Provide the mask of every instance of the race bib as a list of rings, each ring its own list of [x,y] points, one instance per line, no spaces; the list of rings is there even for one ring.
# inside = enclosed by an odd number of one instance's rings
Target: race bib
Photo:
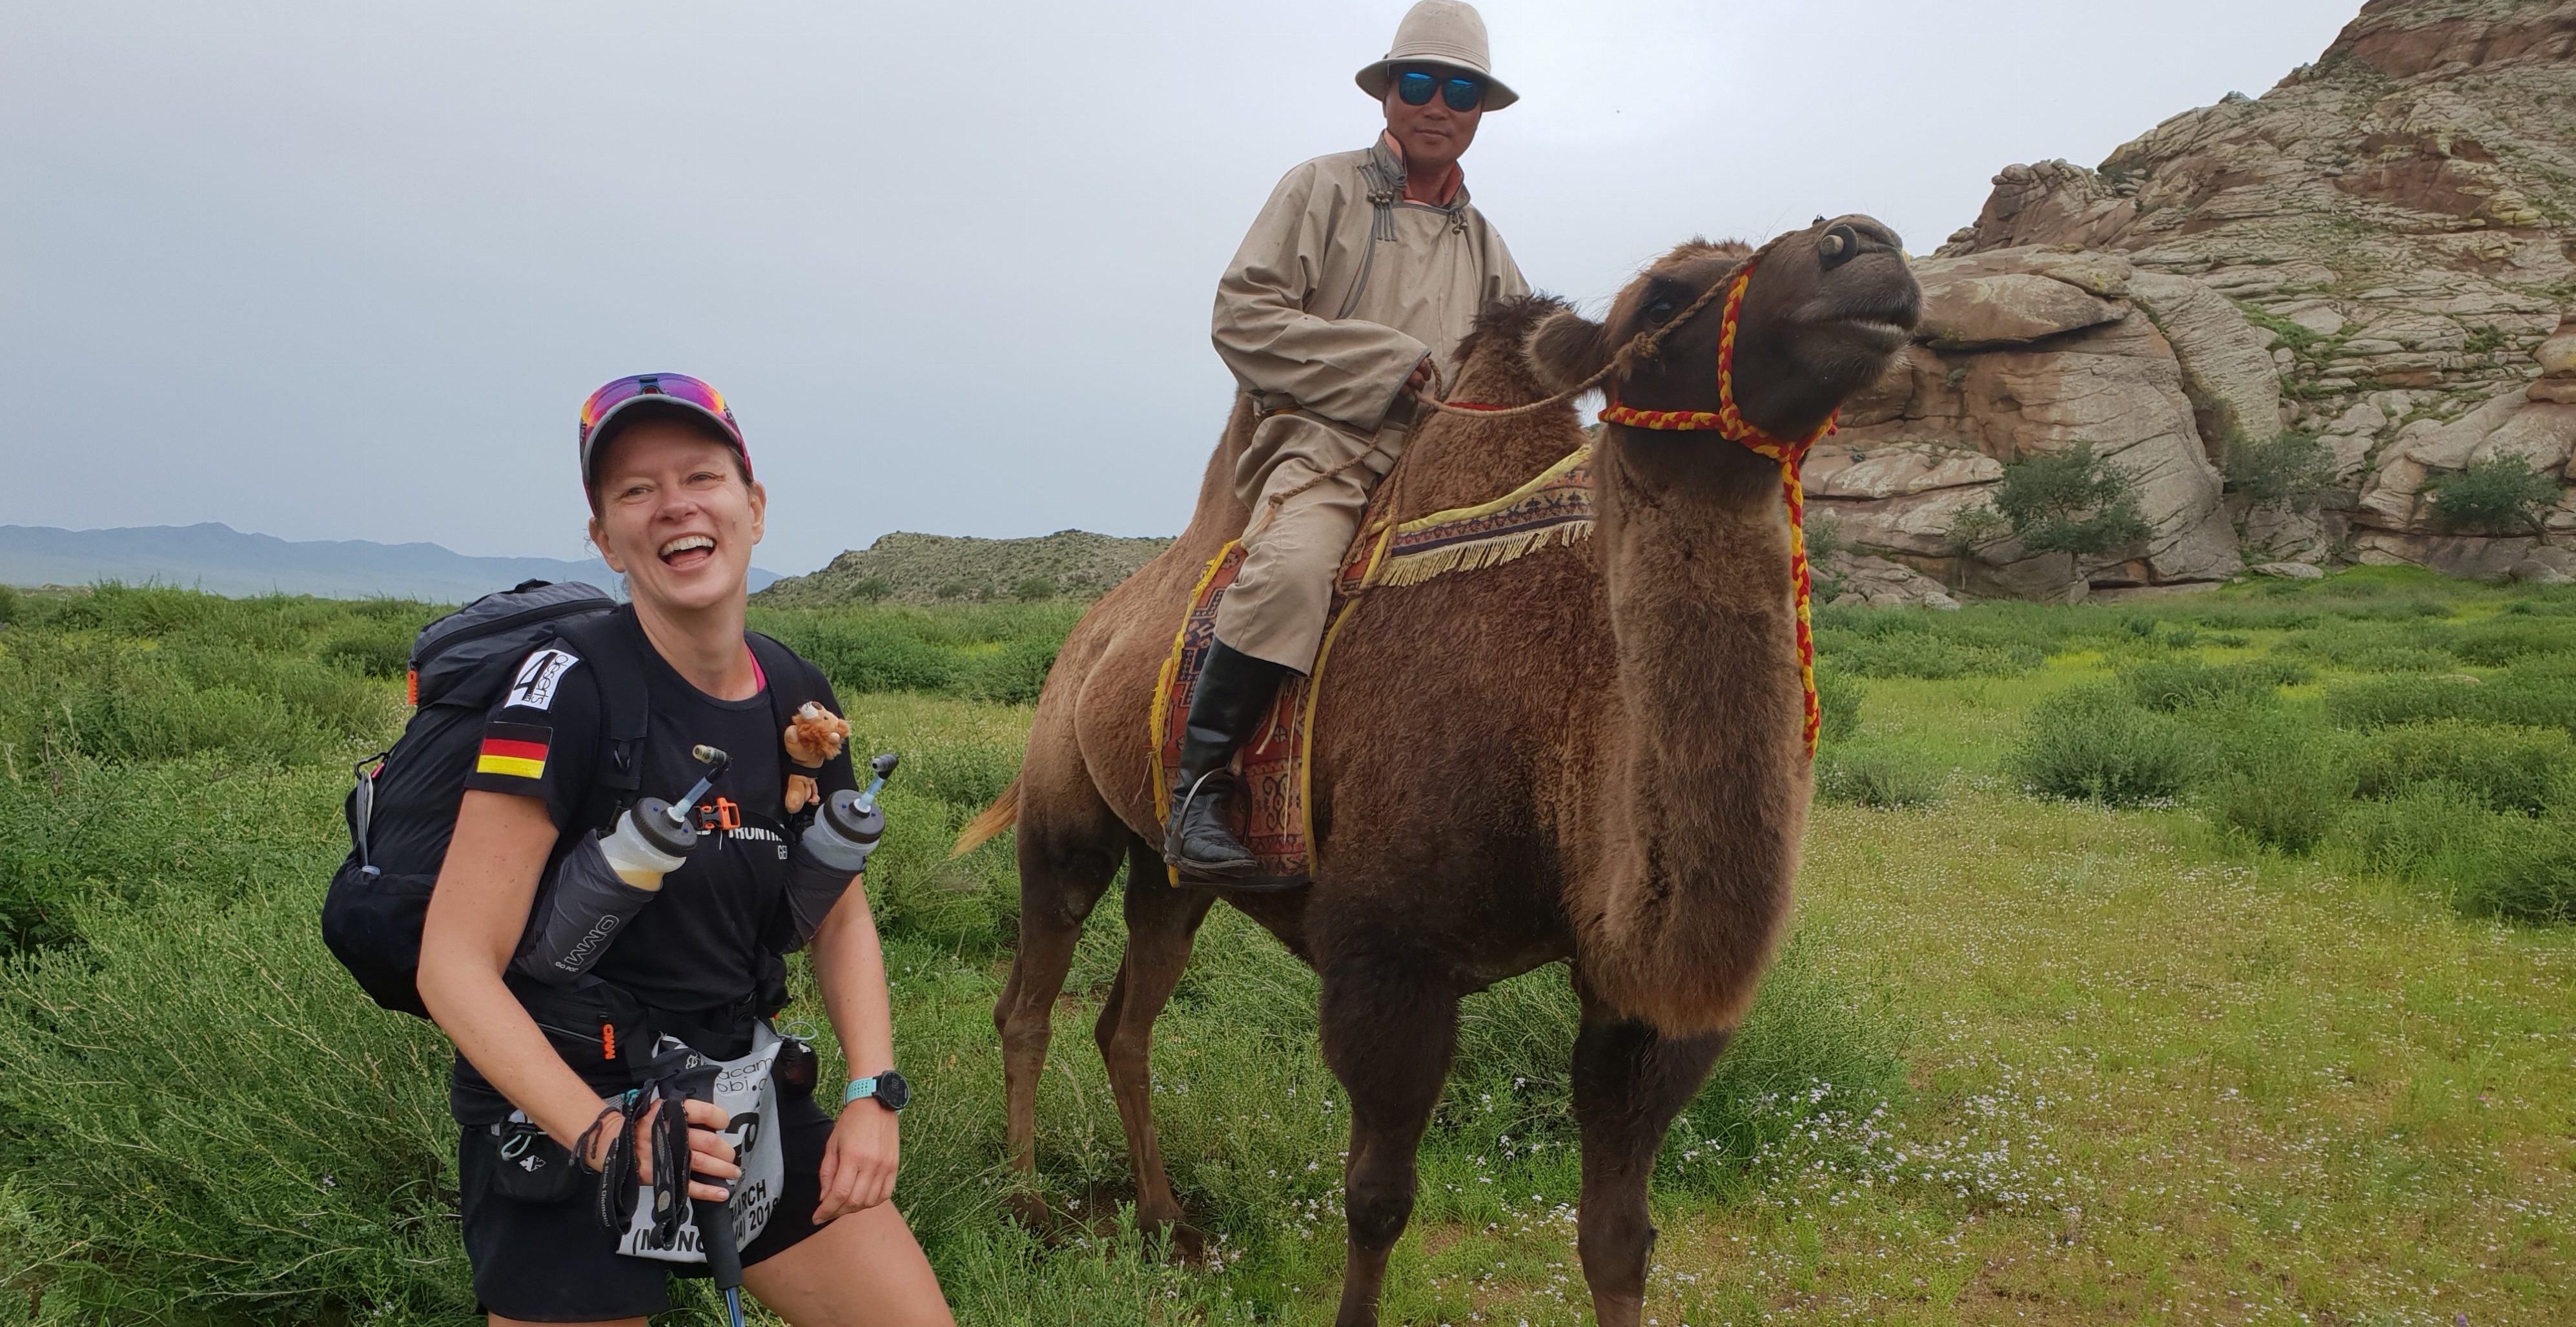
[[[765,1020],[755,1023],[752,1051],[738,1059],[722,1062],[713,1087],[713,1103],[729,1113],[731,1124],[722,1134],[736,1149],[736,1161],[744,1173],[735,1183],[729,1209],[734,1219],[737,1249],[748,1245],[762,1233],[783,1192],[784,1166],[782,1142],[778,1135],[778,1103],[772,1068],[783,1041]],[[665,1248],[652,1244],[652,1215],[640,1182],[617,1251],[624,1255],[676,1263],[706,1263],[693,1209],[688,1210],[673,1242]],[[657,1043],[656,1054],[685,1046],[667,1035]]]

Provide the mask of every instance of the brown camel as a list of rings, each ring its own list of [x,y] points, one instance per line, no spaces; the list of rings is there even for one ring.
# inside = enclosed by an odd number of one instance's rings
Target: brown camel
[[[1669,1123],[1695,1094],[1753,997],[1787,913],[1810,788],[1781,467],[1717,434],[1611,427],[1595,449],[1596,532],[1580,544],[1366,595],[1335,643],[1315,722],[1313,805],[1318,871],[1307,889],[1230,898],[1321,974],[1321,1046],[1351,1105],[1343,1327],[1373,1323],[1388,1253],[1412,1211],[1416,1147],[1443,1089],[1462,995],[1563,959],[1583,1008],[1571,1079],[1583,1155],[1578,1250],[1602,1323],[1637,1323],[1652,1240],[1646,1182]],[[1005,1051],[1009,1140],[1019,1168],[1034,1171],[1036,1085],[1079,929],[1124,860],[1129,944],[1097,1031],[1138,1177],[1138,1219],[1162,1227],[1181,1219],[1150,1119],[1149,1038],[1215,894],[1165,884],[1146,736],[1150,694],[1197,573],[1248,517],[1229,482],[1250,421],[1240,405],[1205,476],[1193,521],[1174,547],[1100,601],[1073,631],[1044,687],[1020,780],[961,837],[961,849],[1018,822],[1021,946],[995,1016]],[[1602,369],[1633,336],[1671,321],[1750,258],[1758,261],[1742,306],[1735,378],[1742,415],[1777,436],[1802,437],[1883,372],[1917,318],[1920,297],[1892,233],[1862,216],[1783,235],[1755,255],[1739,244],[1686,243],[1650,267],[1596,325],[1546,297],[1497,302],[1463,346],[1454,402],[1533,403]],[[1567,454],[1583,439],[1571,405],[1515,417],[1441,412],[1421,425],[1377,502],[1404,517],[1493,499]],[[1620,402],[1643,410],[1717,410],[1720,312],[1712,300],[1616,384]]]

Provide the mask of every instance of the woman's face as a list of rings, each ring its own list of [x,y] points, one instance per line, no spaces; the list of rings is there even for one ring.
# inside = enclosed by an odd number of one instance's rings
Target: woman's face
[[[743,479],[730,448],[685,423],[648,417],[621,427],[598,461],[598,509],[589,530],[608,565],[626,577],[630,596],[678,612],[701,611],[744,596],[752,549],[764,535],[765,491]]]

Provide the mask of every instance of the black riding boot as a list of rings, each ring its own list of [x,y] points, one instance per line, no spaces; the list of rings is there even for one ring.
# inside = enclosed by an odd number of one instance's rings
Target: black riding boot
[[[1270,706],[1285,667],[1232,649],[1220,641],[1213,644],[1201,670],[1189,712],[1167,824],[1164,858],[1187,880],[1218,887],[1259,874],[1257,861],[1232,830],[1229,812],[1242,783],[1229,764]]]

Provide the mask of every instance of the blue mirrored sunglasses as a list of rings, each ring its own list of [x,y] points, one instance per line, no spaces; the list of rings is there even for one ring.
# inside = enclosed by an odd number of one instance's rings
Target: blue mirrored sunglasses
[[[1424,71],[1406,71],[1398,75],[1396,80],[1399,97],[1406,105],[1419,106],[1428,104],[1436,89],[1451,110],[1459,112],[1475,111],[1480,105],[1485,94],[1485,82],[1479,78],[1460,76],[1444,79]]]

